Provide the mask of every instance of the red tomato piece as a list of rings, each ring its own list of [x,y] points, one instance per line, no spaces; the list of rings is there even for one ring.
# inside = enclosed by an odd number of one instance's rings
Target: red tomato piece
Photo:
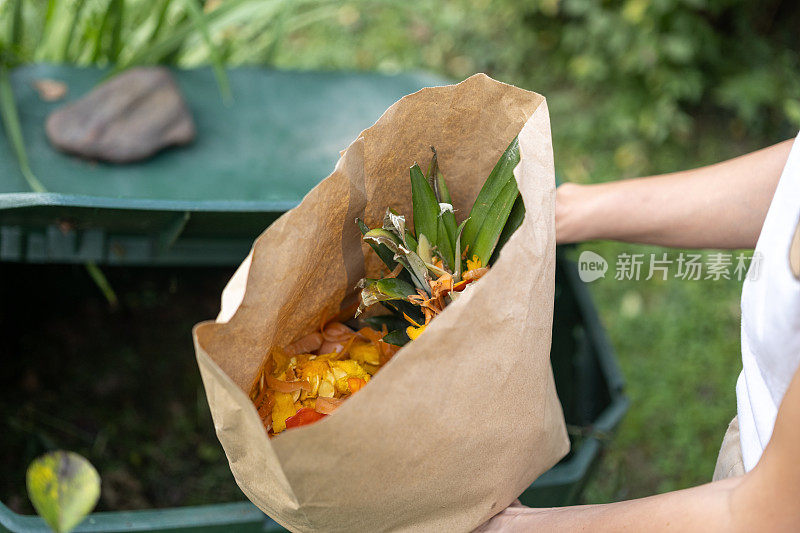
[[[307,425],[315,422],[325,417],[326,415],[309,408],[303,408],[298,410],[296,414],[286,419],[285,423],[287,429]]]

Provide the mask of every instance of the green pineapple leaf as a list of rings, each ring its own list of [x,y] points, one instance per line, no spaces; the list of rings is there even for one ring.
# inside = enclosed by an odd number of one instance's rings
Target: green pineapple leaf
[[[417,251],[418,246],[418,242],[417,241],[409,231],[405,231],[405,240],[408,248],[412,251]]]
[[[399,329],[403,329],[410,324],[398,313],[393,312],[392,314],[378,315],[364,318],[363,321],[369,326],[377,331],[381,331],[385,325],[388,331],[393,331]]]
[[[418,242],[422,233],[426,236],[431,245],[438,246],[438,226],[439,204],[433,190],[421,170],[418,164],[415,163],[410,169],[414,226],[415,234]]]
[[[405,300],[389,300],[381,302],[384,307],[394,314],[394,316],[402,320],[407,324],[406,316],[417,323],[424,323],[424,315],[419,305],[413,303]]]
[[[520,159],[518,138],[515,138],[507,148],[500,158],[487,179],[477,197],[470,213],[469,223],[465,226],[462,236],[462,245],[468,248],[468,256],[478,256],[484,265],[487,265],[508,218],[515,201],[519,193],[513,172]]]
[[[476,256],[481,259],[483,265],[487,266],[504,228],[516,199],[519,195],[516,182],[512,178],[501,191],[488,213],[483,225],[473,242],[473,245],[467,253],[468,257]]]
[[[434,147],[431,147],[433,155],[427,177],[439,204],[439,212],[437,222],[437,240],[438,252],[443,261],[445,267],[454,270],[455,261],[454,252],[456,227],[457,227],[452,203],[452,199],[443,174],[438,164],[438,155]]]
[[[412,278],[415,285],[429,295],[432,293],[428,282],[431,278],[428,272],[428,269],[425,263],[415,252],[407,251],[405,254],[405,259],[412,274]]]
[[[425,234],[419,234],[419,239],[417,249],[417,255],[426,263],[433,263],[433,251],[430,242]]]
[[[370,244],[381,245],[385,247],[394,255],[393,260],[397,259],[397,255],[401,254],[400,248],[403,244],[400,238],[390,231],[382,228],[374,228],[363,234],[363,239]]]
[[[462,235],[464,228],[470,219],[468,219],[462,222],[457,229],[456,236],[455,255],[456,259],[455,263],[456,263],[453,276],[455,281],[457,282],[461,280],[462,263],[461,256],[461,243]]]
[[[517,198],[512,208],[494,251],[490,260],[490,264],[494,264],[499,256],[501,250],[506,243],[523,222],[525,215],[525,208],[521,194]]]
[[[390,270],[394,270],[397,265],[397,261],[394,260],[394,253],[387,246],[372,239],[365,239],[366,241],[379,257]],[[363,236],[365,236],[370,230],[368,226],[360,219],[356,218],[356,222]]]
[[[359,288],[361,288],[361,302],[355,316],[360,315],[365,309],[379,302],[383,302],[391,300],[407,300],[408,296],[417,294],[416,289],[411,284],[396,278],[373,279],[365,278],[359,282]]]

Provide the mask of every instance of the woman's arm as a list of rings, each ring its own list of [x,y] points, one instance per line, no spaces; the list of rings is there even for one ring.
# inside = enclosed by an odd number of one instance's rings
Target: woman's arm
[[[528,531],[557,532],[591,531],[600,533],[625,531],[674,532],[696,532],[719,531],[744,532],[758,531],[771,532],[796,530],[800,520],[800,414],[800,371],[798,369],[780,407],[772,437],[757,466],[745,476],[715,482],[692,488],[636,500],[606,504],[544,509],[511,507],[485,524],[478,531],[507,533]]]
[[[559,243],[604,239],[689,248],[750,248],[754,247],[780,176],[787,160],[793,141],[788,140],[767,148],[721,163],[692,170],[657,176],[592,185],[565,184],[558,188],[556,196],[556,235]]]

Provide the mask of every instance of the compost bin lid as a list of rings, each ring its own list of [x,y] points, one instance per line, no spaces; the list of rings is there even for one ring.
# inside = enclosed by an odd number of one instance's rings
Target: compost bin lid
[[[52,110],[83,95],[105,78],[107,70],[47,65],[31,65],[16,69],[11,76],[31,168],[49,192],[32,193],[19,168],[4,130],[0,132],[0,260],[54,261],[105,260],[110,235],[145,236],[137,246],[156,249],[135,261],[144,264],[183,238],[222,240],[232,237],[251,239],[281,213],[296,205],[311,188],[332,172],[340,152],[396,100],[423,87],[447,83],[441,78],[422,73],[389,75],[376,73],[279,71],[260,68],[238,68],[228,70],[234,102],[224,104],[211,68],[172,71],[196,122],[197,136],[192,145],[168,149],[143,163],[116,165],[87,161],[56,151],[45,138],[44,121]],[[60,102],[43,102],[32,84],[41,78],[66,82],[70,93]],[[95,253],[78,253],[82,231],[95,231]],[[74,229],[78,234],[65,244],[59,234],[69,235]]]

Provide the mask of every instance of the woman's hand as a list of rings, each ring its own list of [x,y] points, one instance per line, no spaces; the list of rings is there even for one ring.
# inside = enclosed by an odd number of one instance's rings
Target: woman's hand
[[[564,184],[556,190],[556,237],[558,243],[603,239],[688,248],[751,248],[755,245],[773,195],[792,146],[792,139],[728,161],[702,168],[670,174],[591,185]]]

